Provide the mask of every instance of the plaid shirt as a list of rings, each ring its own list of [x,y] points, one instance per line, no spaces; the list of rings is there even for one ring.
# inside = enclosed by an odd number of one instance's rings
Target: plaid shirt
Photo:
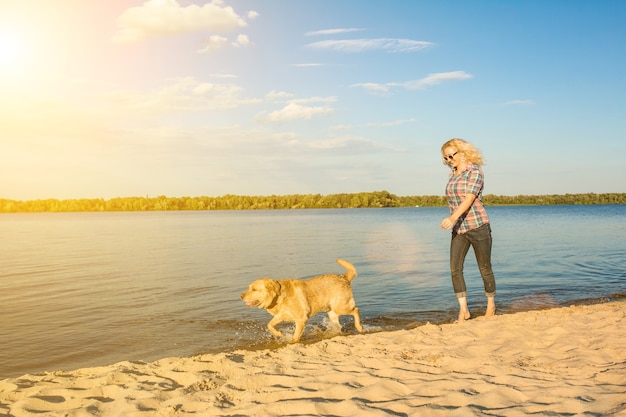
[[[489,219],[481,200],[483,185],[484,187],[484,176],[480,167],[468,162],[466,169],[460,175],[456,176],[452,172],[446,187],[446,193],[450,213],[453,213],[463,200],[466,195],[470,193],[477,196],[469,210],[462,214],[452,229],[453,233],[463,234],[470,230],[476,229],[484,224],[489,223]]]

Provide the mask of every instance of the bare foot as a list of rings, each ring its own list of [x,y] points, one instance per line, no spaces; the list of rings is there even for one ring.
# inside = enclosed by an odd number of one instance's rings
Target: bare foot
[[[469,320],[471,317],[469,310],[463,310],[463,309],[459,312],[458,321],[461,322],[467,320]]]
[[[459,311],[458,322],[462,322],[466,320],[470,319],[471,316],[468,307],[467,302],[467,298],[465,297],[460,297],[459,299],[458,297],[459,307]]]
[[[490,317],[494,316],[496,312],[496,308],[495,304],[494,297],[488,297],[488,301],[485,317]]]

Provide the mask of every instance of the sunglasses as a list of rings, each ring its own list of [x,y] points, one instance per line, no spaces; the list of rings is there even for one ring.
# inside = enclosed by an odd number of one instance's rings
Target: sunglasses
[[[449,161],[453,160],[454,156],[459,152],[457,151],[450,155],[445,155],[444,154],[443,159]]]

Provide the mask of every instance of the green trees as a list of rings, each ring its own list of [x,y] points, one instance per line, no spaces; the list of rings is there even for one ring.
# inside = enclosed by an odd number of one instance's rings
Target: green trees
[[[128,211],[212,210],[259,210],[282,209],[333,208],[365,208],[420,207],[447,206],[446,196],[398,196],[385,191],[333,194],[323,196],[319,194],[296,194],[280,196],[242,196],[229,194],[218,197],[201,196],[197,197],[169,197],[165,196],[151,197],[120,197],[107,200],[103,199],[73,199],[63,200],[53,199],[24,201],[4,199],[0,199],[0,213],[33,212],[81,212]],[[608,193],[602,194],[589,193],[585,194],[497,196],[490,194],[484,196],[483,200],[486,205],[542,205],[565,204],[626,204],[626,193]]]

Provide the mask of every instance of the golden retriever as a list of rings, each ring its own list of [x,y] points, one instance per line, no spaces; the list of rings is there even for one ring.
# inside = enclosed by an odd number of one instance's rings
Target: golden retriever
[[[358,275],[354,266],[345,260],[337,259],[337,263],[346,269],[346,273],[342,275],[336,274],[328,274],[317,276],[307,280],[289,279],[274,280],[269,278],[261,278],[251,283],[247,291],[243,292],[240,296],[247,306],[265,309],[274,316],[267,326],[270,332],[277,337],[284,336],[275,326],[284,321],[296,323],[292,343],[298,342],[302,335],[307,320],[319,312],[327,312],[331,325],[340,330],[339,315],[353,315],[355,327],[361,334],[363,330],[360,319],[359,310],[356,306],[351,287],[351,281]]]

